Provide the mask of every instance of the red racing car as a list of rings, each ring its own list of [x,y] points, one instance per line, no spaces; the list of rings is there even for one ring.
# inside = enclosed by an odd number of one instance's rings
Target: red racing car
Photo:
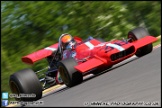
[[[114,40],[107,42],[99,40],[101,39],[96,39],[92,37],[88,38],[89,39],[83,40],[78,37],[74,37],[75,42],[76,40],[77,45],[75,48],[75,50],[63,52],[63,46],[60,41],[62,37],[61,35],[58,42],[59,43],[54,44],[50,46],[22,57],[22,61],[29,64],[33,64],[36,62],[45,58],[49,61],[49,65],[50,67],[46,73],[46,77],[41,79],[38,78],[36,74],[38,72],[35,72],[31,69],[24,69],[19,71],[15,73],[10,76],[9,84],[11,89],[13,93],[18,94],[35,94],[35,97],[26,97],[16,98],[17,100],[26,101],[34,101],[40,99],[42,96],[42,92],[45,88],[46,83],[50,83],[52,86],[59,83],[64,83],[67,87],[71,87],[83,82],[83,76],[90,73],[96,74],[107,69],[120,62],[134,55],[138,57],[144,56],[152,51],[153,47],[152,43],[158,40],[155,37],[150,35],[146,29],[141,27],[132,30],[128,32],[128,37],[127,39],[119,40]],[[42,86],[40,82],[44,82]]]

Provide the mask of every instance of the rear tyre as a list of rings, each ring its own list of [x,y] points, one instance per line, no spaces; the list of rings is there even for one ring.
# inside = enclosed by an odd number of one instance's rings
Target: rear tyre
[[[128,32],[128,38],[132,39],[129,41],[131,42],[136,41],[146,36],[150,36],[149,32],[144,28],[140,27],[137,28],[132,30]],[[151,52],[152,52],[153,48],[153,47],[152,43],[149,44],[144,46],[138,49],[137,50],[135,54],[137,57],[140,57],[145,55]]]
[[[18,101],[35,101],[41,98],[42,96],[42,87],[39,80],[37,76],[33,70],[26,68],[28,69],[24,69],[19,71],[15,73],[10,76],[9,85],[12,92],[13,93],[18,95],[21,94],[26,94],[26,96],[29,94],[30,96],[31,94],[31,97],[27,97],[14,98]]]
[[[77,62],[73,59],[75,58],[71,58],[63,60],[58,63],[58,67],[60,74],[61,77],[63,81],[66,86],[71,87],[76,85],[82,83],[83,79],[83,77],[82,73],[79,72],[73,67],[77,65]]]

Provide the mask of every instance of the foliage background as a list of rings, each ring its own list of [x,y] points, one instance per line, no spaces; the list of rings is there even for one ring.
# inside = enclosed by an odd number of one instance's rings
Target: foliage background
[[[107,41],[111,39],[117,39],[126,38],[128,31],[140,26],[145,28],[149,31],[151,35],[156,36],[161,35],[161,1],[1,1],[1,85],[2,91],[10,92],[8,81],[11,74],[15,72],[24,68],[32,68],[33,70],[37,70],[41,69],[47,65],[46,61],[41,62],[34,65],[33,66],[27,65],[21,62],[21,57],[28,54],[53,44],[58,41],[58,37],[63,33],[69,33],[73,35],[82,37],[84,39],[90,36],[103,38]]]

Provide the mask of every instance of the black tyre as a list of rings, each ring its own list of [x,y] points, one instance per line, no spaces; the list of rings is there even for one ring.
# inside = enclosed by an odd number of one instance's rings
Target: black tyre
[[[132,42],[140,39],[146,36],[149,36],[150,35],[148,31],[144,28],[140,27],[139,27],[135,29],[133,29],[133,30],[128,32],[128,38],[132,39],[129,41]],[[135,54],[137,57],[140,57],[145,55],[151,52],[152,52],[153,48],[153,46],[151,42],[150,44],[149,44],[138,49]]]
[[[42,96],[42,87],[39,80],[37,76],[34,72],[33,70],[26,68],[28,69],[24,69],[17,72],[11,75],[10,78],[9,82],[10,88],[12,92],[12,93],[20,95],[18,94],[27,94],[32,95],[31,97],[27,97],[15,98],[16,100],[21,101],[35,101],[41,98]]]
[[[82,73],[79,72],[73,67],[77,65],[76,61],[72,58],[70,58],[68,59],[63,60],[58,63],[58,67],[60,74],[61,77],[63,81],[66,86],[71,87],[76,85],[82,82],[83,81],[83,77]]]

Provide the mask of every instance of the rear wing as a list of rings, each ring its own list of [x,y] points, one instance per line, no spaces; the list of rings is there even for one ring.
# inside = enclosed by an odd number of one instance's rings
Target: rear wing
[[[50,46],[45,48],[32,53],[28,55],[22,57],[21,60],[25,63],[29,64],[33,64],[37,61],[47,57],[51,55],[53,52],[57,50],[58,44],[57,42],[56,44],[54,44]]]
[[[45,48],[32,53],[22,57],[21,59],[22,61],[23,62],[27,64],[31,64],[31,65],[38,61],[47,57],[53,54],[53,52],[55,52],[57,50],[59,43],[55,43],[57,44],[54,44],[50,46]],[[74,38],[78,44],[79,43],[83,40],[82,39],[76,36]]]

